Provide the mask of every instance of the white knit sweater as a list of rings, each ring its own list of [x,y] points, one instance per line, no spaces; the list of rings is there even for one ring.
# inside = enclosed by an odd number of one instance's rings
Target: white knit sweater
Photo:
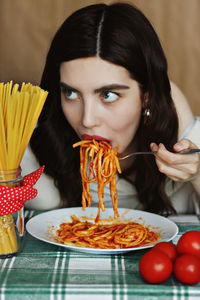
[[[168,179],[166,186],[166,191],[178,213],[199,213],[199,209],[200,197],[197,195],[190,182],[176,182],[174,186],[172,185],[172,181]],[[38,209],[42,210],[58,208],[61,202],[59,192],[55,186],[52,178],[45,174],[43,174],[35,186],[38,191],[38,196],[34,199],[27,202],[25,206],[29,209]],[[134,209],[143,209],[141,203],[139,203],[135,187],[125,180],[117,178],[118,206],[121,207]],[[185,138],[189,139],[200,148],[200,117],[195,117],[191,123],[179,139]],[[26,151],[21,165],[22,169],[22,174],[25,175],[35,170],[40,167],[29,146]],[[97,206],[98,202],[97,187],[97,183],[91,183],[91,192],[93,197],[92,202],[92,206]],[[112,207],[109,191],[109,187],[106,186],[104,192],[104,199],[105,207]]]

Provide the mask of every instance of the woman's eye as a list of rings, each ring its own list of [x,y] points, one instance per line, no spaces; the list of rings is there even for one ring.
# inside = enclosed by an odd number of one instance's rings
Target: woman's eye
[[[62,91],[66,98],[70,100],[75,100],[79,98],[79,96],[77,92],[73,90],[69,89],[62,89]]]
[[[119,95],[117,93],[109,91],[104,91],[106,92],[102,92],[101,97],[106,102],[113,102],[118,99]]]

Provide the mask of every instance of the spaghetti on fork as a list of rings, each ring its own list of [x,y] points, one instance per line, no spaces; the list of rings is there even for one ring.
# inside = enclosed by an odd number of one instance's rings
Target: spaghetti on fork
[[[83,140],[73,144],[73,148],[80,146],[80,168],[82,180],[82,207],[84,211],[87,205],[89,208],[91,205],[92,196],[90,192],[90,183],[96,181],[97,181],[97,188],[99,201],[98,206],[98,212],[96,217],[95,222],[98,222],[100,215],[100,210],[104,211],[105,209],[103,200],[104,194],[104,187],[109,183],[110,190],[110,194],[112,201],[115,220],[118,216],[118,199],[116,185],[116,172],[121,173],[121,170],[118,157],[117,158],[118,146],[112,148],[108,141],[98,141],[94,140]]]

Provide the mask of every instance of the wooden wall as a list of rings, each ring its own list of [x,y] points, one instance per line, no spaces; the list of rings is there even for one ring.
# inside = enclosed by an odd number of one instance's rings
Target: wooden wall
[[[0,80],[5,82],[12,79],[15,82],[30,82],[35,84],[39,84],[46,56],[52,37],[65,18],[70,15],[73,11],[87,5],[101,2],[110,3],[114,1],[66,0],[0,0]],[[170,79],[178,85],[186,96],[191,105],[193,111],[196,115],[200,115],[200,101],[199,97],[200,91],[200,0],[134,0],[124,1],[120,1],[132,3],[142,10],[146,16],[150,19],[159,36],[168,60],[169,72]]]

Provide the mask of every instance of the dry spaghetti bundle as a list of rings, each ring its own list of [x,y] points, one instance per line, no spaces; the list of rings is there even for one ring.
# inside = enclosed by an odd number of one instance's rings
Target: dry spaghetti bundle
[[[48,93],[40,88],[29,83],[27,84],[23,83],[19,91],[19,84],[15,84],[12,88],[12,81],[6,84],[0,82],[0,141],[1,145],[0,166],[0,170],[8,170],[15,169],[19,167],[24,153],[34,129]]]
[[[83,140],[74,144],[73,147],[80,146],[80,166],[82,181],[82,189],[83,187],[82,196],[82,206],[84,211],[86,205],[91,207],[91,202],[92,196],[90,192],[90,183],[96,181],[97,181],[98,185],[98,196],[99,200],[98,207],[98,213],[96,219],[96,223],[99,219],[100,213],[100,209],[104,212],[104,204],[103,200],[104,194],[104,189],[105,185],[109,184],[110,188],[110,193],[113,205],[114,213],[114,218],[118,218],[118,212],[117,208],[118,206],[118,202],[116,186],[116,172],[121,173],[121,169],[119,163],[117,155],[118,149],[118,145],[113,149],[109,143],[105,141],[98,141],[94,140]]]
[[[56,231],[57,235],[56,234],[55,240],[60,243],[73,246],[90,248],[111,249],[118,249],[139,247],[144,246],[157,241],[160,239],[160,233],[152,231],[149,226],[145,226],[136,222],[121,223],[109,224],[101,225],[103,224],[95,224],[91,222],[86,221],[82,222],[75,216],[71,216],[72,222],[64,223],[61,224],[59,229]]]
[[[20,167],[21,161],[34,129],[48,93],[40,88],[29,83],[22,83],[20,90],[18,84],[13,85],[12,81],[5,84],[0,82],[0,143],[1,147],[0,156],[0,163],[1,177],[1,182],[15,179],[11,176],[10,178],[3,178],[3,172],[14,170]],[[0,254],[16,252],[17,248],[17,241],[14,226],[13,215],[6,215],[4,216],[0,216]]]

